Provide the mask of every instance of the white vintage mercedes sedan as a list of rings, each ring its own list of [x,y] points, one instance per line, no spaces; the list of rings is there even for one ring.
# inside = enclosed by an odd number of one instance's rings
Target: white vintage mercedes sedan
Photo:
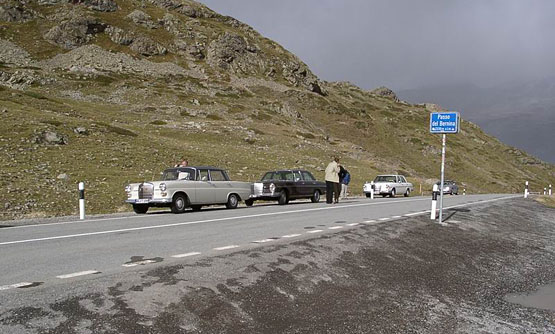
[[[225,170],[213,167],[177,167],[166,169],[163,173],[160,181],[145,182],[129,184],[125,188],[127,195],[126,202],[132,204],[135,213],[142,214],[146,213],[150,207],[170,207],[173,213],[183,213],[188,207],[197,212],[202,206],[213,205],[225,205],[230,209],[236,208],[240,201],[248,200],[251,194],[251,183],[235,181],[231,181]]]

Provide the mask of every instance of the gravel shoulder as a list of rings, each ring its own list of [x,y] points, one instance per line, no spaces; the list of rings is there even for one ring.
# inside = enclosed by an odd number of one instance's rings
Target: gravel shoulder
[[[257,248],[210,258],[188,259],[179,264],[80,281],[70,286],[37,287],[22,293],[0,295],[0,333],[345,333],[540,333],[555,332],[555,312],[525,307],[505,301],[504,295],[535,290],[540,286],[555,281],[555,210],[533,201],[515,199],[454,209],[447,212],[448,226],[433,224],[426,215],[369,225],[312,239]]]

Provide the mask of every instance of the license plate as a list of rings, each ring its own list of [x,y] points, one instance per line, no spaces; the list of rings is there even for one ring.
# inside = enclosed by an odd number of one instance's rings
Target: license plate
[[[149,201],[149,199],[138,199],[137,198],[136,203],[148,203]]]

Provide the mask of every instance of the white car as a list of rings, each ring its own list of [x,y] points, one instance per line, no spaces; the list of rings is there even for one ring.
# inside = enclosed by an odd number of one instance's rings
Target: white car
[[[391,196],[389,197],[394,197],[398,194],[402,194],[407,198],[414,189],[412,183],[408,182],[403,175],[378,175],[374,180],[374,195],[382,195],[382,197]],[[372,187],[372,183],[366,182],[363,187],[363,191],[367,197],[371,197]]]
[[[251,183],[235,181],[231,181],[224,170],[212,167],[177,167],[164,170],[160,181],[137,183],[130,184],[125,187],[127,198],[126,202],[132,204],[135,213],[142,214],[146,213],[150,207],[170,207],[173,213],[182,213],[189,207],[194,211],[200,210],[202,206],[224,204],[230,209],[236,208],[240,201],[248,200],[252,192],[252,187]]]

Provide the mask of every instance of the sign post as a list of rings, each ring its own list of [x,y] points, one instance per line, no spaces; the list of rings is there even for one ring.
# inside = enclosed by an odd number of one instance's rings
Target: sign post
[[[443,195],[444,185],[445,163],[446,139],[446,134],[455,134],[459,132],[460,128],[460,116],[458,112],[432,112],[430,115],[430,133],[435,134],[442,134],[442,152],[441,173],[439,189],[440,198],[439,205],[439,223],[442,224],[443,210]]]

